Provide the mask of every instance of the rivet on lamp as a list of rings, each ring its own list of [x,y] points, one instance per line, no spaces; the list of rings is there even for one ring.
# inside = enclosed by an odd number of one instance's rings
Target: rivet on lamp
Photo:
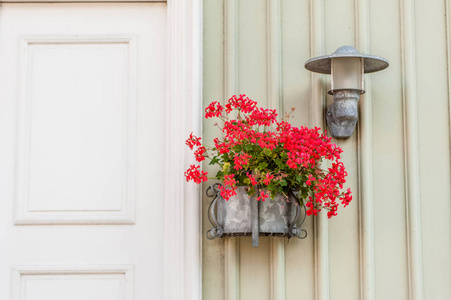
[[[326,119],[332,137],[342,139],[349,138],[353,133],[358,117],[358,112],[357,103],[361,94],[365,93],[364,86],[364,73],[370,73],[380,71],[388,67],[389,63],[386,59],[377,56],[362,54],[352,46],[342,46],[330,55],[316,57],[309,60],[305,63],[305,68],[310,71],[325,74],[331,74],[331,89],[328,93],[333,95],[334,103],[328,107]]]

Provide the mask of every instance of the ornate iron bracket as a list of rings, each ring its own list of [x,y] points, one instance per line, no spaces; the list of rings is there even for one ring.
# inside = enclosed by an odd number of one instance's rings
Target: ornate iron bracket
[[[307,236],[307,232],[305,229],[301,229],[302,224],[305,222],[306,216],[306,211],[305,206],[306,205],[302,204],[303,210],[303,217],[301,222],[299,224],[299,222],[301,215],[301,206],[293,192],[291,192],[289,196],[291,197],[293,202],[296,207],[296,212],[295,216],[291,222],[289,227],[288,234],[292,237],[296,237],[300,239],[305,239]]]
[[[218,183],[216,183],[207,188],[206,193],[208,197],[212,197],[216,195],[216,196],[212,201],[209,206],[208,211],[208,218],[210,222],[213,226],[213,228],[207,231],[206,236],[207,238],[211,240],[216,238],[220,238],[222,237],[224,232],[223,228],[219,223],[217,220],[216,213],[216,209],[217,203],[220,197],[220,191],[218,187],[218,186],[222,186]]]

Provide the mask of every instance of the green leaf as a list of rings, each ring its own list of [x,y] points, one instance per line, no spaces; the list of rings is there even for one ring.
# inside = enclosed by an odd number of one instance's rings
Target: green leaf
[[[234,147],[234,151],[238,153],[239,152],[241,152],[242,148],[242,146],[241,145],[237,145]]]
[[[272,153],[271,150],[270,150],[266,148],[265,149],[264,147],[263,152],[266,156],[271,156]]]
[[[216,178],[220,179],[223,178],[224,174],[225,173],[221,170],[217,172],[216,177]]]
[[[225,162],[231,161],[230,160],[228,153],[223,153],[222,156],[222,160]]]
[[[214,156],[210,162],[209,165],[219,164],[220,160],[217,156]]]
[[[273,200],[277,194],[277,191],[271,191],[270,195]]]
[[[262,162],[258,165],[258,169],[260,170],[264,170],[268,165],[266,162]]]
[[[279,158],[275,158],[277,159],[274,159],[274,161],[279,169],[283,169],[281,170],[285,169],[286,164]]]

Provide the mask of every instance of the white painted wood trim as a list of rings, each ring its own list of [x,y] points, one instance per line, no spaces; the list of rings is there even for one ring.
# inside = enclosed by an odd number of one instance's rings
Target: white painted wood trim
[[[115,3],[122,2],[127,2],[134,3],[138,2],[143,3],[165,3],[168,1],[162,0],[6,0],[4,1],[0,1],[0,3],[87,3],[92,2],[96,3],[100,2],[104,3],[105,2],[113,2],[111,3],[117,2]]]
[[[327,215],[323,212],[319,216],[315,217],[314,229],[315,265],[315,300],[328,300],[330,295],[329,282],[330,275],[329,264],[329,235]],[[311,47],[310,56],[314,57],[325,54],[324,39],[324,0],[310,0],[310,35],[311,39],[310,43]],[[310,107],[311,125],[325,128],[324,116],[325,108],[325,92],[324,75],[311,72],[311,90],[312,90]]]
[[[123,282],[123,299],[129,300],[133,300],[134,296],[134,265],[87,265],[83,266],[77,265],[68,265],[60,266],[56,265],[38,266],[33,265],[31,266],[13,266],[11,276],[12,280],[11,285],[11,299],[16,300],[26,299],[22,296],[25,294],[26,282],[25,278],[29,277],[50,276],[54,277],[61,276],[64,278],[64,276],[84,276],[121,275]]]
[[[361,96],[360,101],[359,125],[357,135],[358,140],[359,178],[359,223],[360,245],[360,279],[361,299],[368,300],[375,300],[375,272],[374,249],[374,231],[373,208],[373,171],[372,160],[373,156],[372,151],[372,117],[371,78],[367,75],[365,79],[365,94]],[[355,0],[356,34],[356,40],[358,51],[365,53],[370,53],[369,8],[368,0]]]
[[[424,298],[422,260],[422,245],[420,201],[419,155],[418,134],[418,115],[417,100],[416,79],[415,34],[414,0],[402,0],[400,3],[402,59],[402,79],[403,101],[404,125],[404,143],[405,165],[406,202],[407,222],[408,258],[409,274],[409,293],[410,299],[419,300]]]
[[[167,25],[168,51],[166,117],[165,129],[167,138],[165,148],[165,197],[163,205],[164,209],[165,245],[164,270],[164,299],[170,300],[191,299],[201,299],[202,283],[201,277],[202,265],[201,245],[202,241],[201,216],[201,197],[199,185],[185,183],[184,172],[193,161],[193,156],[184,142],[191,131],[201,132],[202,120],[202,0],[169,0],[167,6]]]
[[[239,88],[239,77],[238,72],[239,68],[238,51],[239,24],[238,23],[239,13],[238,9],[239,5],[237,0],[224,1],[224,100],[228,99],[233,95],[238,94]],[[225,238],[224,245],[224,259],[225,265],[224,292],[226,300],[236,300],[240,299],[240,238]]]

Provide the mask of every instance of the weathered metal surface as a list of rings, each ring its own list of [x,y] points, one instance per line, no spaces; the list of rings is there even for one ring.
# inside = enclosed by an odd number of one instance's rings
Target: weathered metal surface
[[[356,49],[351,46],[342,46],[336,50],[333,54],[329,55],[321,56],[313,58],[309,60],[305,63],[305,68],[310,71],[325,74],[331,74],[331,61],[333,58],[352,57],[359,57],[364,59],[364,73],[370,73],[378,71],[385,69],[389,66],[389,62],[384,58],[372,55],[362,54]]]
[[[260,204],[251,197],[250,201],[251,209],[251,217],[252,237],[252,246],[254,247],[258,247],[259,245],[259,212],[258,205]]]
[[[218,222],[223,226],[225,234],[226,233],[252,232],[252,223],[251,200],[247,194],[241,186],[237,191],[237,195],[232,197],[227,201],[220,196],[218,202],[217,216]]]
[[[362,92],[361,90],[350,90],[337,90],[333,92],[334,98],[334,102],[329,106],[327,110],[327,114],[326,118],[332,137],[337,138],[349,138],[352,134],[356,125],[358,117],[358,110],[357,103],[359,99]]]
[[[272,235],[305,238],[307,234],[305,230],[301,230],[297,224],[301,214],[301,207],[297,201],[287,199],[282,195],[277,195],[273,200],[269,197],[262,201],[257,201],[254,197],[249,197],[243,187],[237,188],[237,195],[231,198],[227,201],[220,196],[218,188],[219,184],[216,184],[207,189],[207,195],[211,197],[217,194],[209,206],[209,219],[214,228],[207,231],[207,238],[212,239],[224,236],[237,236],[252,235],[253,239],[253,245],[258,245],[257,235]],[[252,209],[254,205],[254,217],[258,214],[258,218],[253,218]]]
[[[217,214],[219,223],[224,225],[224,233],[247,232],[252,231],[252,214],[251,212],[252,202],[257,202],[258,214],[258,226],[259,232],[278,233],[288,233],[289,216],[294,216],[296,208],[291,206],[281,195],[277,195],[273,201],[269,197],[262,201],[258,201],[255,199],[248,196],[243,187],[239,187],[237,190],[237,195],[226,201],[221,198],[218,204],[218,210]]]

